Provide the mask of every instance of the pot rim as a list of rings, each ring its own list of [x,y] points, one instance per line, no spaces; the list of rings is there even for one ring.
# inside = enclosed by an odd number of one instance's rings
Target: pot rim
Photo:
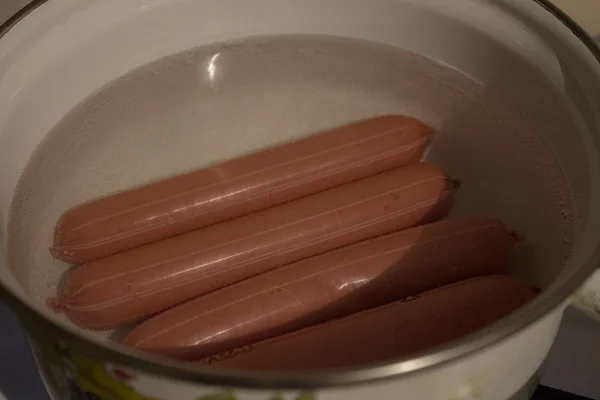
[[[0,281],[0,291],[17,311],[23,323],[38,332],[44,332],[68,339],[73,346],[101,359],[133,368],[151,374],[196,384],[261,389],[315,389],[367,383],[394,378],[406,377],[465,357],[514,336],[561,306],[585,281],[596,270],[600,256],[600,249],[596,249],[589,262],[581,266],[561,285],[554,285],[536,300],[503,320],[483,330],[447,344],[410,357],[373,366],[316,373],[278,373],[216,372],[204,367],[194,367],[166,359],[132,351],[114,343],[102,343],[87,339],[69,328],[54,322],[46,315],[30,307],[4,282]],[[564,12],[548,0],[532,0],[568,28],[588,49],[600,65],[600,48],[588,33]],[[0,38],[33,11],[50,0],[33,0],[0,26]]]

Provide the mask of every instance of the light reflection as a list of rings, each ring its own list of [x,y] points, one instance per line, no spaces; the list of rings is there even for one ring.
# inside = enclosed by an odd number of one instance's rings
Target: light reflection
[[[340,291],[345,289],[349,287],[355,286],[365,282],[369,280],[366,278],[360,278],[347,282],[343,283],[345,284],[340,285],[339,289]]]
[[[209,78],[210,81],[214,81],[216,73],[217,68],[216,63],[221,53],[220,52],[215,54],[211,57],[211,58],[208,64],[207,70]]]
[[[15,99],[23,90],[25,87],[26,86],[22,85],[10,96],[10,99],[11,101]]]
[[[231,189],[227,192],[211,198],[198,200],[191,204],[181,207],[170,209],[165,213],[148,216],[144,219],[147,221],[155,220],[159,218],[170,219],[176,218],[172,214],[187,212],[209,204],[222,202],[231,197],[235,197],[246,192],[252,193],[259,190],[265,186],[265,182],[261,182],[238,189]],[[247,197],[251,199],[258,197],[255,195],[248,195]],[[224,171],[221,175],[225,176]]]
[[[275,314],[282,309],[276,309],[265,313],[259,314],[251,318],[248,318],[241,321],[236,321],[237,323],[225,328],[211,332],[211,334],[207,336],[203,336],[195,337],[192,342],[192,346],[198,346],[211,341],[222,337],[227,335],[230,331],[242,328],[243,327],[248,326],[253,327],[255,324],[259,324],[260,320],[266,319],[267,321]]]

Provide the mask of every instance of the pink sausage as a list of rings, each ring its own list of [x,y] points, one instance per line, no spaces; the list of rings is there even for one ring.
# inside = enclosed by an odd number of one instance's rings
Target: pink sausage
[[[52,253],[56,258],[72,263],[88,262],[140,246],[274,206],[355,180],[419,161],[426,147],[432,130],[417,120],[405,116],[390,115],[370,119],[203,169],[94,201],[68,211],[60,220],[56,229]]]
[[[88,329],[106,329],[150,315],[196,297],[250,277],[290,263],[369,238],[440,219],[448,213],[452,204],[454,184],[439,167],[424,163],[410,165],[347,184],[285,204],[118,254],[72,269],[61,286],[56,307],[65,312],[77,324]]]
[[[139,325],[125,339],[123,343],[141,350],[175,358],[192,360],[280,335],[308,326],[378,306],[448,284],[478,276],[505,273],[515,238],[497,219],[485,217],[464,217],[429,224],[365,241],[268,272],[206,295],[164,312]]]
[[[444,344],[481,329],[504,317],[533,299],[538,291],[511,277],[502,275],[495,275],[467,280],[427,292],[419,296],[395,302],[378,308],[253,344],[233,349],[202,359],[201,364],[209,364],[217,368],[282,371],[354,367],[394,360]]]

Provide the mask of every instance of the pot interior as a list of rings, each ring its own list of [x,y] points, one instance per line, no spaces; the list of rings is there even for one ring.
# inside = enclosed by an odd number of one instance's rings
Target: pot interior
[[[96,1],[83,11],[68,1],[39,8],[0,42],[0,47],[9,49],[0,62],[3,72],[0,87],[10,89],[0,100],[0,157],[9,169],[3,173],[0,217],[6,261],[0,274],[14,292],[61,324],[70,322],[45,310],[44,301],[55,294],[57,283],[69,266],[53,259],[48,250],[59,215],[77,204],[366,117],[389,113],[411,115],[436,128],[437,134],[426,159],[442,166],[452,177],[462,182],[453,215],[486,214],[498,217],[525,239],[515,249],[510,273],[542,288],[549,288],[566,266],[572,252],[587,240],[593,192],[594,154],[589,148],[593,119],[571,100],[565,88],[568,66],[559,64],[554,48],[538,32],[521,29],[525,23],[510,8],[503,10],[462,0],[456,8],[434,1],[377,1],[381,6],[365,9],[361,2],[329,1],[316,12],[306,2],[279,7],[276,1],[257,1],[274,13],[269,17],[229,1],[171,2],[169,15],[161,13],[161,35],[148,31],[166,5],[159,0],[136,14],[126,7],[110,26],[83,25],[93,13],[112,9]],[[61,29],[81,35],[70,43],[58,45],[65,32],[49,23],[43,38],[26,30],[57,12],[70,12],[80,25],[69,22]],[[462,15],[478,15],[483,18],[491,13],[498,17],[490,30],[483,30],[486,19],[465,21]],[[116,339],[124,332],[80,333]],[[212,21],[201,15],[199,3],[213,11]],[[247,11],[257,18],[253,23],[241,24]],[[190,13],[206,23],[202,32]],[[517,39],[536,55],[514,43]],[[499,37],[496,33],[506,30],[510,36]],[[346,15],[337,12],[343,2]],[[42,62],[31,64],[37,54]]]

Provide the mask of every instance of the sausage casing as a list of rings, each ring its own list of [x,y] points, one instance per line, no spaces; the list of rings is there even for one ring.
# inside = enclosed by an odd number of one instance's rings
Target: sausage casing
[[[505,273],[515,238],[502,223],[494,218],[474,216],[451,219],[420,226],[365,241],[291,264],[213,292],[166,311],[146,321],[134,329],[124,340],[125,344],[141,350],[175,358],[193,360],[283,334],[421,293],[444,285],[479,276]]]
[[[166,309],[188,300],[272,269],[366,239],[440,219],[448,213],[452,204],[454,184],[439,167],[420,162],[347,184],[275,207],[111,256],[72,269],[60,287],[57,307],[68,315],[78,325],[91,329],[109,329],[121,323],[130,322]]]
[[[262,151],[206,168],[111,196],[74,208],[63,215],[56,228],[52,253],[56,258],[73,263],[87,262],[173,236],[254,212],[394,168],[420,161],[432,130],[414,118],[390,115],[370,119]]]
[[[504,275],[495,275],[463,281],[427,292],[421,295],[326,323],[204,358],[200,362],[204,364],[210,364],[217,368],[231,368],[247,370],[269,370],[273,371],[308,370],[350,367],[355,367],[367,364],[385,362],[403,357],[441,345],[483,328],[512,312],[534,298],[538,291],[514,278]]]

